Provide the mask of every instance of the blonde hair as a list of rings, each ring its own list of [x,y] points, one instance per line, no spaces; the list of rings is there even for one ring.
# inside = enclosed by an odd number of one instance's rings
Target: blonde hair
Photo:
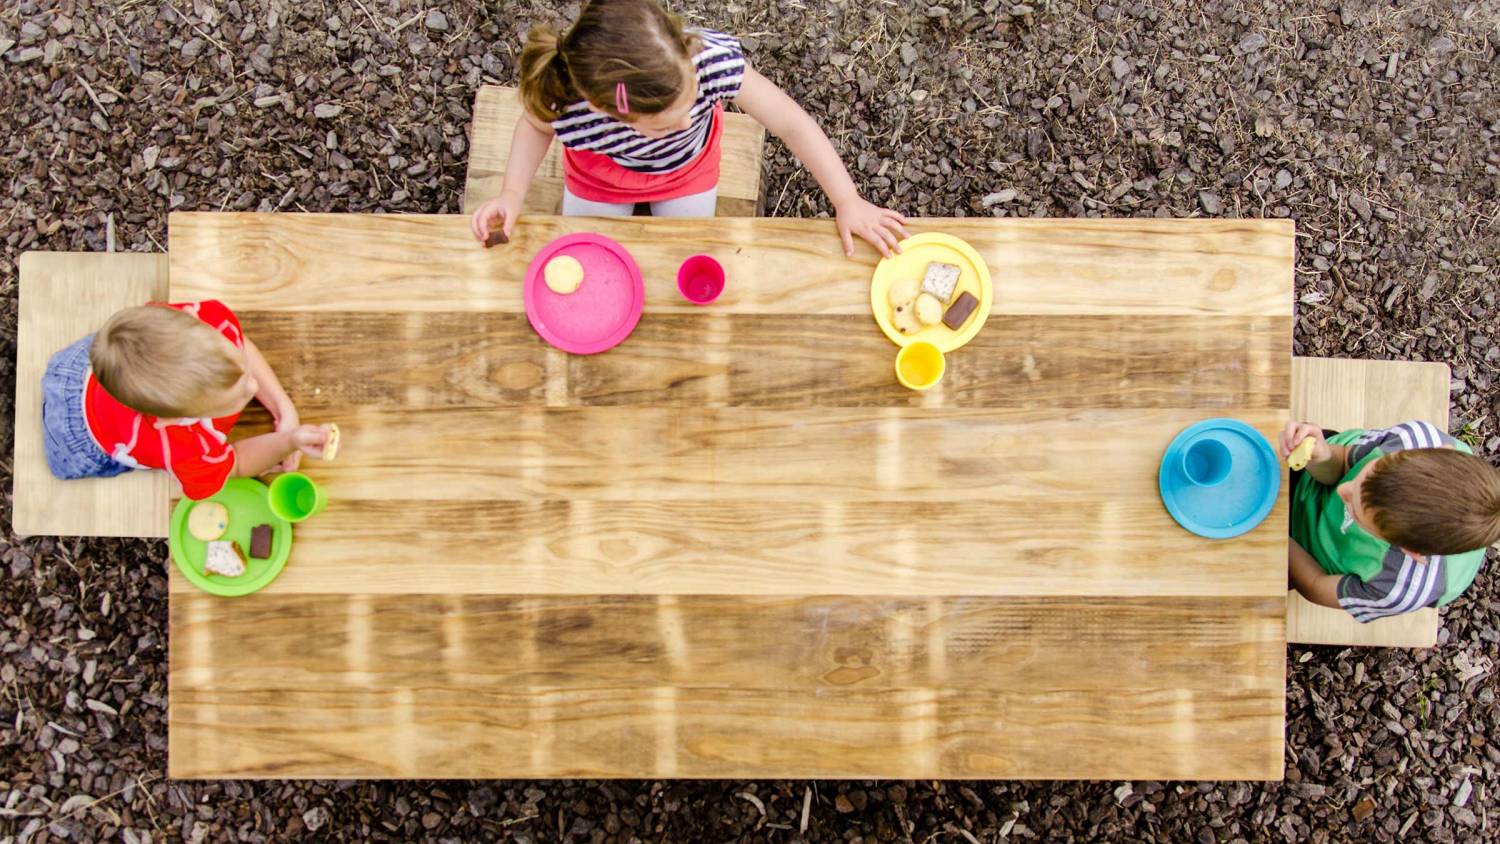
[[[95,376],[105,392],[132,410],[162,418],[199,417],[218,409],[206,405],[218,397],[212,394],[232,388],[245,375],[243,356],[237,347],[216,330],[189,313],[167,307],[150,305],[127,308],[114,314],[96,334],[90,349],[90,363]]]
[[[1424,448],[1400,451],[1379,459],[1362,484],[1361,497],[1381,535],[1390,542],[1415,553],[1427,555],[1450,555],[1487,547],[1500,541],[1500,471],[1479,457],[1449,448]]]
[[[693,41],[678,18],[666,12],[653,0],[591,0],[582,10],[576,22],[561,37],[551,26],[539,25],[530,29],[519,59],[520,96],[525,108],[535,117],[547,123],[558,118],[565,107],[584,100],[614,117],[628,120],[631,115],[661,113],[679,100],[686,82],[684,63],[690,61]],[[623,83],[630,114],[622,115],[615,107],[615,92]]]

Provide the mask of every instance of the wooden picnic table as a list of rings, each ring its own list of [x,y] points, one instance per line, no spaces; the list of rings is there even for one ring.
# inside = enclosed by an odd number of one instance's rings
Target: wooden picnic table
[[[868,313],[873,251],[843,257],[830,220],[527,218],[508,247],[479,248],[459,216],[177,213],[170,218],[171,298],[225,300],[279,373],[306,422],[339,421],[345,437],[337,462],[304,466],[330,493],[328,511],[298,527],[291,562],[269,589],[244,599],[215,599],[171,573],[169,771],[175,777],[803,777],[1193,779],[1280,779],[1283,759],[1287,514],[1284,499],[1258,529],[1230,541],[1206,541],[1179,529],[1161,506],[1155,485],[1160,454],[1176,431],[1205,417],[1237,416],[1269,436],[1286,422],[1290,385],[1293,231],[1290,221],[921,219],[911,230],[951,232],[976,247],[994,275],[995,307],[981,335],[950,357],[944,382],[922,395],[896,385],[891,345]],[[544,344],[526,323],[520,281],[532,256],[555,236],[597,230],[629,248],[646,276],[646,313],[626,343],[598,357],[571,357]],[[729,271],[726,294],[707,309],[684,302],[675,289],[675,267],[694,252],[713,253]],[[245,433],[268,429],[266,414],[250,412]]]

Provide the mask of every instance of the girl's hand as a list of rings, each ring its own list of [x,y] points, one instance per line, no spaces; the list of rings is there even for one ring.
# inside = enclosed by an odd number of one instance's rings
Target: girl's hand
[[[478,241],[483,244],[497,228],[509,239],[521,210],[521,197],[507,191],[498,196],[483,203],[471,216],[471,230]]]
[[[291,444],[296,449],[282,464],[292,463],[292,469],[283,469],[283,471],[291,471],[300,463],[300,459],[303,454],[316,458],[321,458],[324,446],[326,443],[331,429],[325,425],[300,425],[291,431]]]
[[[1287,424],[1280,436],[1278,446],[1278,455],[1283,461],[1300,444],[1306,439],[1312,438],[1315,442],[1309,464],[1325,462],[1333,456],[1332,450],[1326,441],[1320,427],[1309,423],[1293,421]]]
[[[274,412],[275,431],[279,433],[293,430],[300,427],[300,420],[295,407],[288,403]],[[276,468],[283,472],[295,471],[300,464],[300,452],[293,452],[280,462]]]
[[[836,205],[836,220],[839,233],[843,243],[846,256],[852,257],[854,253],[853,235],[857,235],[871,244],[886,258],[900,252],[899,240],[909,236],[905,228],[906,218],[898,212],[877,206],[858,196],[843,203]]]

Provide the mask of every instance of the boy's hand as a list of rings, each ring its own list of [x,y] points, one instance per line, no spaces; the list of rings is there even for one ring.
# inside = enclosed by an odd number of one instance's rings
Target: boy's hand
[[[486,243],[494,230],[500,230],[508,241],[521,210],[521,198],[510,192],[503,192],[501,195],[485,202],[471,215],[471,230],[479,243]]]
[[[1332,451],[1325,439],[1321,427],[1304,422],[1289,422],[1282,432],[1278,445],[1278,455],[1283,461],[1300,444],[1306,439],[1312,438],[1315,443],[1309,463],[1322,463],[1333,457]]]
[[[300,426],[299,416],[294,406],[289,403],[283,407],[276,410],[274,414],[275,428],[276,432],[292,431]],[[295,451],[279,463],[276,468],[280,471],[285,472],[295,471],[299,467],[301,454]]]
[[[846,201],[836,205],[836,220],[839,234],[842,240],[846,256],[852,257],[854,253],[853,235],[857,235],[871,244],[886,258],[900,252],[899,240],[909,236],[905,228],[906,218],[898,212],[877,206],[858,196]]]
[[[321,459],[323,448],[329,436],[330,428],[326,425],[301,425],[291,431],[291,443],[296,450],[287,460],[300,459],[302,454]]]

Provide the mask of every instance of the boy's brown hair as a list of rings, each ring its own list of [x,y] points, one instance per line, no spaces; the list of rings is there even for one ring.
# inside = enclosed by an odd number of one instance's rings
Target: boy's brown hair
[[[620,119],[621,115],[615,108],[616,87],[624,83],[630,114],[656,114],[669,108],[681,97],[685,81],[684,63],[690,61],[692,40],[677,17],[669,14],[653,0],[592,0],[586,4],[572,27],[561,37],[551,26],[539,25],[530,29],[519,60],[521,101],[529,113],[545,123],[557,119],[565,107],[584,100]]]
[[[1383,539],[1409,551],[1426,555],[1450,555],[1487,547],[1500,541],[1500,470],[1478,457],[1449,448],[1424,448],[1401,451],[1379,459],[1362,484],[1361,497]]]
[[[232,388],[245,373],[242,353],[223,335],[193,315],[173,308],[150,305],[127,308],[114,314],[96,334],[90,348],[90,363],[95,377],[107,393],[130,409],[161,418],[200,417],[218,409],[205,405],[217,397],[213,394]]]

